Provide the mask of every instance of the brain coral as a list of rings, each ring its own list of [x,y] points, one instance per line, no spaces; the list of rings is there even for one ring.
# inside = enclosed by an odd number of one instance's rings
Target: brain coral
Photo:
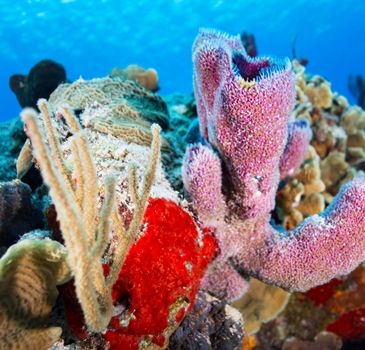
[[[167,128],[168,124],[168,114],[166,105],[162,98],[143,88],[134,82],[120,78],[102,78],[88,81],[83,80],[79,80],[71,84],[62,84],[51,95],[49,101],[55,110],[66,105],[73,110],[79,112],[85,127],[91,127],[96,130],[114,135],[127,141],[144,145],[150,145],[152,138],[150,128],[153,123],[159,124],[163,130]],[[165,139],[162,145],[162,150],[168,149],[168,145]]]

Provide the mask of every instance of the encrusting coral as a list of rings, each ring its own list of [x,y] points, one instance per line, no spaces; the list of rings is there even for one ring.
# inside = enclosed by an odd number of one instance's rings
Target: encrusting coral
[[[294,75],[289,61],[280,61],[269,58],[252,59],[247,56],[238,37],[231,37],[212,31],[202,30],[193,46],[194,86],[197,102],[201,133],[208,145],[194,145],[188,148],[184,159],[183,180],[198,218],[203,226],[214,228],[220,254],[215,258],[203,280],[203,288],[220,297],[235,299],[247,289],[247,283],[243,276],[251,276],[291,291],[304,291],[328,281],[336,275],[350,273],[365,257],[365,242],[364,238],[365,222],[365,178],[360,176],[344,186],[328,208],[322,213],[305,219],[297,228],[290,232],[275,228],[270,222],[270,213],[274,207],[274,202],[279,180],[279,166],[285,149],[289,116],[293,109],[295,96]]]
[[[65,282],[71,277],[66,261],[67,253],[65,248],[59,243],[49,239],[39,240],[32,240],[28,239],[19,242],[8,249],[6,253],[0,260],[0,350],[45,350],[61,337],[62,328],[56,327],[47,326],[49,316],[54,305],[58,294],[56,286]]]

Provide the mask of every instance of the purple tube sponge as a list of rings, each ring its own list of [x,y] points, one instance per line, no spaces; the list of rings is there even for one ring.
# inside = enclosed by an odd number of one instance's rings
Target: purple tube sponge
[[[305,291],[314,286],[322,284],[330,280],[335,276],[347,274],[357,267],[365,258],[365,177],[357,177],[352,182],[345,184],[329,207],[321,214],[310,217],[305,220],[287,236],[279,236],[271,226],[267,224],[267,240],[271,243],[260,252],[261,257],[265,258],[258,268],[249,262],[246,267],[252,271],[257,269],[260,278],[276,284],[290,290]],[[245,264],[244,255],[241,263]]]
[[[294,77],[289,59],[277,60],[270,58],[251,58],[246,54],[238,36],[233,38],[211,31],[201,31],[193,46],[194,78],[195,92],[202,136],[217,150],[226,166],[231,179],[236,201],[241,206],[242,214],[248,217],[256,217],[274,208],[274,196],[279,180],[279,171],[278,164],[286,142],[289,115],[293,108],[295,93]]]
[[[283,179],[288,176],[293,176],[299,168],[305,157],[305,155],[308,149],[309,143],[312,137],[312,132],[309,125],[308,121],[305,119],[298,119],[293,122],[289,123],[288,130],[288,137],[286,145],[282,156],[280,160],[280,178]]]
[[[317,285],[325,283],[337,275],[347,274],[365,259],[365,178],[359,177],[343,187],[330,206],[322,213],[306,219],[294,230],[290,232],[273,227],[270,220],[280,176],[290,175],[297,169],[304,157],[311,135],[308,124],[304,121],[288,122],[295,98],[293,74],[288,60],[279,61],[269,58],[249,58],[242,47],[238,36],[233,38],[213,31],[201,31],[193,47],[194,83],[199,115],[201,133],[207,144],[188,147],[183,164],[183,181],[201,225],[212,229],[217,239],[219,249],[216,258],[210,265],[201,286],[221,298],[232,300],[242,295],[247,287],[247,277],[252,276],[291,291],[305,291]]]
[[[185,187],[188,193],[196,193],[193,199],[193,206],[200,220],[205,223],[216,220],[214,219],[226,211],[224,198],[221,192],[222,175],[220,158],[209,149],[200,145],[195,145],[187,148],[185,158],[182,176]]]

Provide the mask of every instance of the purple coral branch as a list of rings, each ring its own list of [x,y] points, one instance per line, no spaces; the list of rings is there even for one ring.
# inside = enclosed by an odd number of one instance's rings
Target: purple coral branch
[[[250,58],[245,52],[238,37],[232,38],[209,31],[202,31],[196,40],[193,49],[195,95],[197,99],[197,104],[202,136],[218,151],[230,174],[236,198],[241,207],[242,214],[248,217],[256,217],[264,211],[269,213],[274,207],[274,196],[279,179],[279,171],[278,164],[285,145],[289,115],[293,107],[295,94],[294,79],[289,60],[274,60],[270,58]]]
[[[289,123],[288,129],[288,139],[282,156],[280,160],[280,179],[283,179],[288,176],[293,176],[299,168],[304,159],[309,146],[309,143],[312,137],[312,132],[308,122],[306,119],[299,119]]]
[[[243,268],[255,274],[261,279],[291,291],[306,291],[318,285],[324,284],[336,276],[348,274],[360,264],[365,258],[365,177],[359,177],[343,186],[329,207],[322,213],[308,218],[292,231],[287,233],[276,231],[267,221],[264,227],[267,232],[267,238],[262,243],[262,249],[256,250],[257,258],[250,261],[244,253],[240,258]],[[250,249],[248,240],[246,249]]]
[[[221,192],[222,179],[221,162],[217,155],[214,154],[213,151],[208,148],[201,145],[194,145],[187,148],[184,160],[184,165],[182,175],[186,190],[190,193],[194,193],[194,197],[191,197],[193,206],[200,220],[206,223],[212,221],[218,215],[220,215],[226,211],[224,198]]]

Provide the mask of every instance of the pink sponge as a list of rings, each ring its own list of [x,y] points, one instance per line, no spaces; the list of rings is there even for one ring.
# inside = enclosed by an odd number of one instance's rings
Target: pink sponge
[[[194,85],[197,102],[201,133],[207,145],[195,145],[187,149],[183,164],[183,181],[201,224],[212,229],[218,243],[219,253],[209,267],[203,281],[204,288],[221,298],[234,299],[243,294],[247,286],[246,278],[253,276],[291,291],[303,291],[327,282],[337,275],[348,273],[365,259],[365,178],[358,177],[342,189],[333,202],[323,213],[306,219],[292,233],[271,226],[271,212],[275,204],[275,196],[280,178],[293,174],[302,161],[311,137],[311,132],[308,123],[300,120],[289,123],[289,117],[295,101],[294,77],[289,60],[279,60],[271,58],[250,58],[243,49],[239,37],[233,37],[210,30],[201,30],[193,47]]]

